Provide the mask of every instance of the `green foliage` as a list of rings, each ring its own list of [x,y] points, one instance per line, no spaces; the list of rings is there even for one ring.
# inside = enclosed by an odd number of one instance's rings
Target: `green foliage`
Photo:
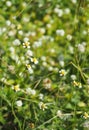
[[[64,130],[87,130],[89,127],[89,63],[89,36],[88,38],[89,30],[89,0],[52,0],[11,0],[9,1],[5,0],[1,0],[0,3],[0,130]]]

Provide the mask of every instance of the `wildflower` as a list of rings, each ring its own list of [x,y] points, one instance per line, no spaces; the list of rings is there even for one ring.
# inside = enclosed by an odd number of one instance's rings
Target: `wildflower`
[[[83,116],[84,120],[85,119],[89,118],[89,114],[85,112]]]
[[[28,57],[33,56],[33,52],[31,50],[27,50],[26,55]]]
[[[60,30],[56,30],[56,34],[62,36],[64,36],[65,32],[63,29],[58,29]]]
[[[12,4],[11,1],[6,1],[6,4],[9,8]]]
[[[89,25],[89,19],[86,21],[87,25]]]
[[[45,88],[46,89],[50,89],[52,85],[52,83],[50,79],[49,78],[45,78],[43,81],[43,85]]]
[[[26,36],[23,40],[25,41],[23,42],[28,42],[29,40],[28,36],[27,38]]]
[[[83,124],[84,129],[85,128],[89,128],[89,121],[85,121]]]
[[[36,93],[36,91],[35,90],[30,88],[26,88],[26,93],[28,94],[35,95]]]
[[[27,69],[30,69],[31,67],[31,65],[30,64],[26,64]]]
[[[30,64],[26,64],[26,66],[28,70],[30,73],[31,75],[33,72],[33,70]]]
[[[24,42],[23,45],[24,48],[30,48],[30,42]]]
[[[23,104],[21,100],[17,100],[19,101],[16,101],[16,105],[19,107],[21,107]]]
[[[11,21],[7,20],[6,23],[7,26],[10,26],[11,25]]]
[[[61,76],[65,76],[66,75],[66,71],[63,69],[62,69],[59,71],[60,75]]]
[[[16,91],[16,92],[20,91],[19,85],[14,85],[16,86],[12,86],[12,89]]]
[[[43,112],[46,108],[47,109],[46,103],[45,105],[43,102],[40,102],[39,104],[39,108],[43,110]]]
[[[84,53],[85,51],[85,46],[82,44],[78,44],[78,48],[79,52]]]
[[[63,13],[63,11],[64,10],[60,9],[58,11],[58,16],[61,17],[62,17]]]
[[[72,80],[75,80],[76,79],[76,75],[72,74],[71,77]]]
[[[78,86],[78,81],[77,83],[74,79],[73,84],[74,86]]]
[[[63,60],[60,60],[59,63],[61,67],[64,67],[64,63],[65,64]]]
[[[77,3],[77,0],[71,0],[72,3],[75,4]]]
[[[39,99],[42,100],[43,100],[44,95],[41,93],[39,95]]]
[[[19,46],[21,43],[19,39],[15,39],[13,42],[13,45]]]
[[[72,37],[69,33],[66,38],[70,41],[71,39],[72,41]]]
[[[61,118],[62,117],[62,113],[61,110],[58,110],[57,112],[57,116]]]
[[[19,30],[18,33],[19,35],[23,35],[23,31],[21,30]]]
[[[81,88],[82,88],[82,84],[80,82],[76,82],[74,79],[73,84],[73,85],[78,87]]]
[[[49,66],[48,69],[49,71],[53,71],[53,67],[51,66]]]
[[[38,60],[35,58],[31,58],[31,62],[35,63],[33,64],[38,64]]]
[[[69,46],[69,51],[72,55],[74,52],[74,48],[71,46]]]
[[[82,88],[82,85],[79,81],[78,83],[78,87],[81,88]]]
[[[69,14],[70,13],[70,9],[68,8],[67,7],[64,11],[65,14]]]

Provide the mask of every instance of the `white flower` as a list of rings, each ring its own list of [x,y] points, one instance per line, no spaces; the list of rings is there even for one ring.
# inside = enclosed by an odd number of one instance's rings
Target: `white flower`
[[[40,102],[39,104],[39,108],[43,110],[43,112],[46,108],[47,109],[46,103],[45,105],[43,102]]]
[[[16,91],[16,92],[20,91],[20,89],[19,85],[16,85],[12,86],[12,89]]]
[[[27,50],[26,55],[28,57],[33,56],[33,52],[31,50]]]
[[[56,29],[56,34],[60,36],[64,36],[65,32],[63,29],[58,29],[57,31]]]
[[[19,46],[21,43],[19,39],[15,39],[13,42],[13,45]]]
[[[88,120],[83,123],[83,127],[87,128],[87,130],[88,130],[89,126],[89,120]]]
[[[31,62],[35,63],[33,64],[38,64],[38,60],[35,58],[31,58]]]
[[[6,30],[6,27],[3,27],[2,30],[3,33],[6,32],[7,28]]]
[[[29,17],[28,16],[24,16],[22,19],[23,22],[25,23],[29,22]]]
[[[61,76],[65,76],[67,72],[63,69],[62,69],[59,71],[60,75]]]
[[[23,40],[24,42],[28,42],[29,40],[28,36],[27,38],[26,36]]]
[[[26,66],[30,74],[34,73],[33,72],[33,70],[30,64],[26,64]]]
[[[39,95],[39,99],[42,100],[43,100],[44,95],[41,93]]]
[[[43,85],[45,88],[46,89],[50,89],[52,85],[52,83],[50,79],[49,78],[45,78],[43,81]]]
[[[83,118],[85,119],[89,118],[89,114],[86,112],[84,112]]]
[[[58,13],[59,12],[59,8],[56,7],[54,10],[55,13]]]
[[[60,61],[59,62],[60,66],[63,67],[64,67],[64,61],[62,60]]]
[[[42,56],[41,59],[42,61],[46,61],[46,57],[44,56]]]
[[[26,93],[28,94],[35,95],[36,93],[36,91],[35,90],[30,88],[26,88]]]
[[[44,29],[46,28],[40,28],[40,32],[43,34],[44,34],[46,30]]]
[[[16,30],[12,30],[8,32],[8,36],[12,36],[11,37],[15,35],[16,34]]]
[[[89,19],[86,21],[87,25],[89,25]]]
[[[75,4],[77,3],[77,0],[71,0],[72,3]]]
[[[33,89],[30,88],[26,88],[26,92],[27,94],[31,94],[31,90]]]
[[[61,118],[62,118],[62,114],[61,110],[58,110],[57,112],[57,116]]]
[[[30,42],[24,42],[23,45],[24,48],[30,48]]]
[[[71,77],[72,80],[76,80],[76,75],[72,74]]]
[[[72,37],[69,33],[66,38],[70,41],[71,39],[72,41]]]
[[[48,69],[50,71],[52,71],[54,68],[51,66],[49,66]]]
[[[85,51],[85,46],[82,44],[78,44],[78,50],[82,53],[86,52]]]
[[[16,101],[16,105],[19,107],[21,107],[23,104],[21,100],[17,100],[19,101]]]
[[[63,14],[63,11],[64,10],[60,9],[58,11],[58,15],[60,18]]]
[[[23,31],[21,30],[19,30],[18,33],[19,35],[23,35]]]
[[[9,49],[11,53],[15,53],[15,48],[11,46]]]
[[[11,25],[11,21],[7,20],[6,23],[7,26],[10,26]]]
[[[36,93],[36,91],[32,89],[31,92],[32,95],[35,95]]]
[[[11,1],[6,1],[6,4],[9,8],[12,4]]]
[[[87,35],[87,31],[85,30],[83,30],[82,34],[85,35]]]
[[[65,14],[69,14],[70,13],[70,9],[68,8],[67,7],[64,11]]]
[[[69,51],[72,55],[74,52],[74,48],[71,46],[69,46]]]
[[[42,64],[43,66],[47,67],[47,62],[44,61]]]
[[[33,45],[34,48],[39,47],[42,45],[42,41],[35,41]]]

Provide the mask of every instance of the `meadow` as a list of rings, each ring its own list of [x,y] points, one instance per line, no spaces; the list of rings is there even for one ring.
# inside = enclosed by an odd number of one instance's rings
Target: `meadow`
[[[89,130],[89,0],[0,0],[0,130]]]

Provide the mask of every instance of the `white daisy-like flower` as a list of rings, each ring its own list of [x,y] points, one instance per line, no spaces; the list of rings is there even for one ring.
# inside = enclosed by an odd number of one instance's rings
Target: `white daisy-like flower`
[[[60,76],[65,76],[67,72],[63,69],[62,68],[59,72]]]
[[[38,64],[38,60],[35,58],[31,58],[31,62],[35,63],[33,64]]]
[[[26,64],[26,66],[30,74],[34,73],[33,72],[33,70],[30,64]]]
[[[17,92],[20,91],[20,88],[18,84],[13,86],[12,85],[12,89]]]
[[[46,108],[47,110],[47,107],[45,103],[41,102],[39,104],[39,108],[43,110],[43,112]]]
[[[24,42],[23,45],[24,48],[30,48],[30,42]]]

